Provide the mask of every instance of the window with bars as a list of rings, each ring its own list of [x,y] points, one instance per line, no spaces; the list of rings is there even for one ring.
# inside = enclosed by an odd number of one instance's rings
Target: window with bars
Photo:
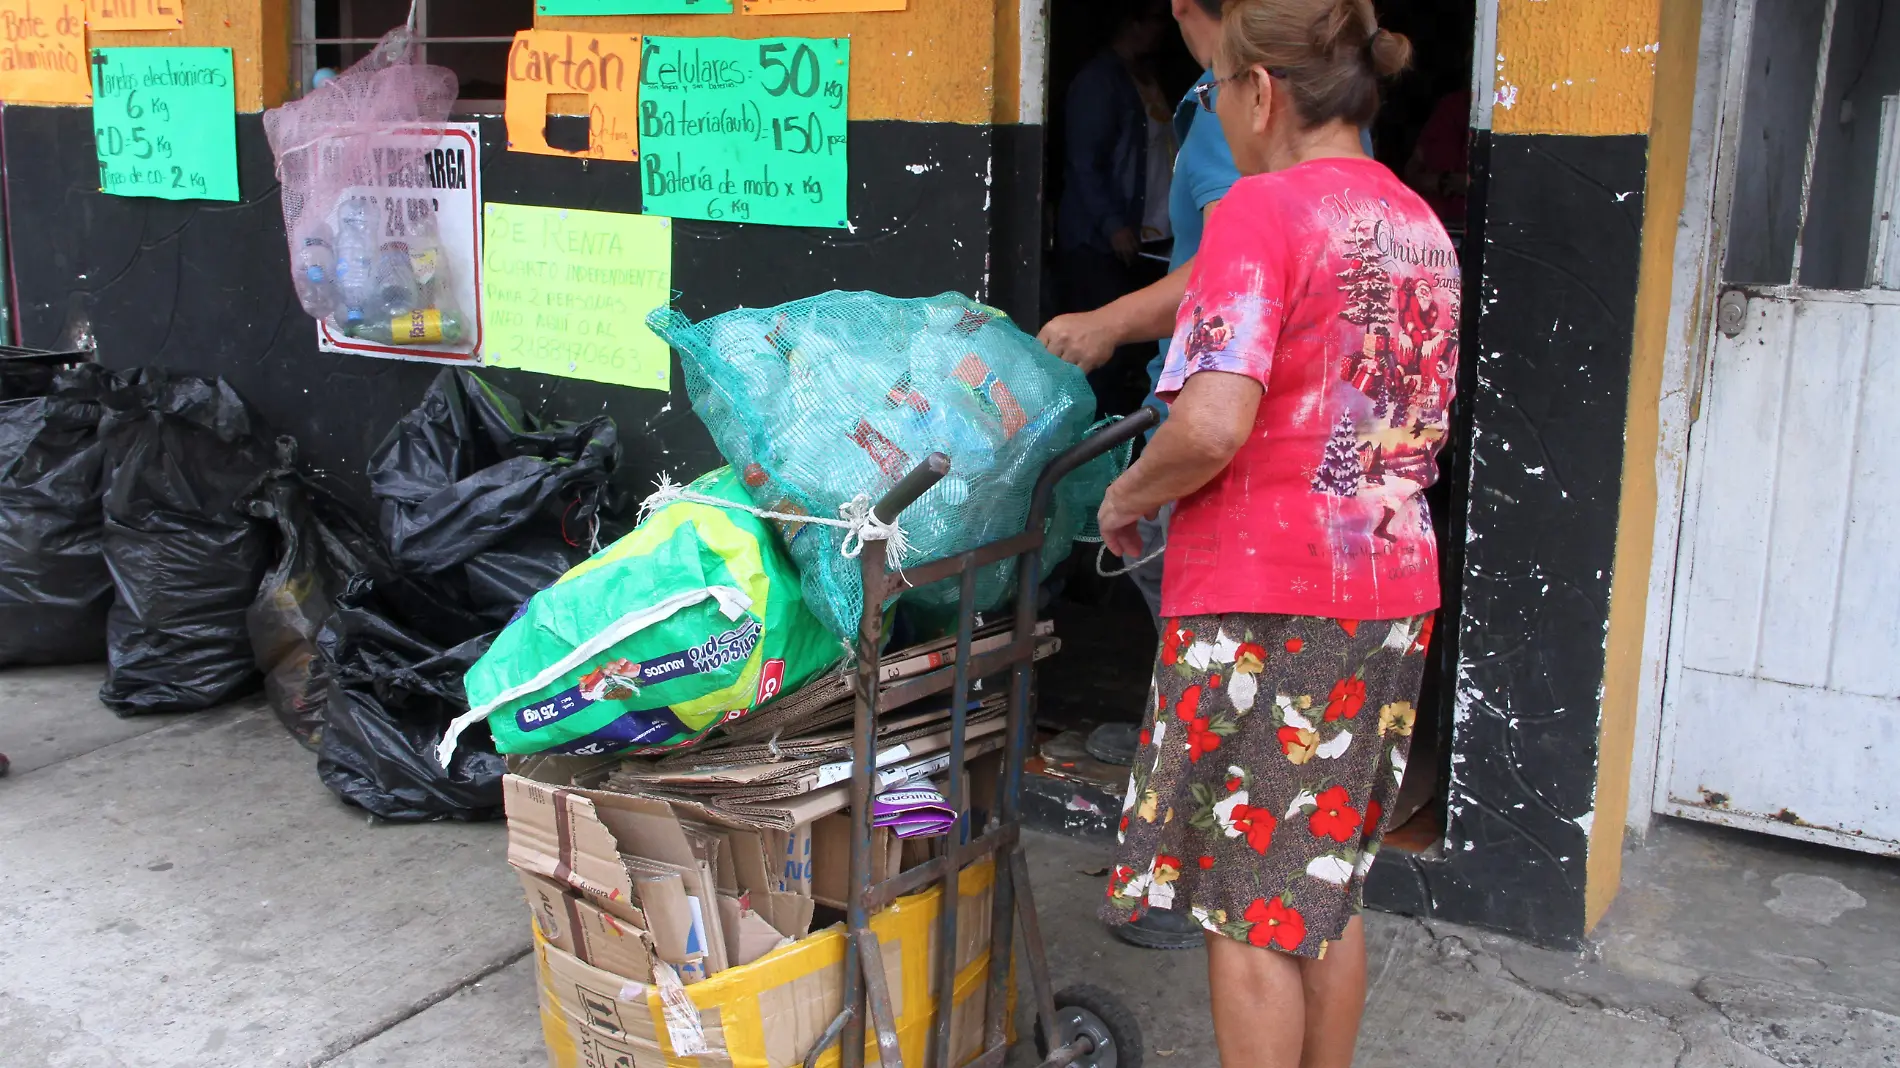
[[[504,99],[506,62],[515,31],[533,27],[534,0],[414,0],[418,41],[424,61],[451,69],[459,76],[462,105],[498,104]],[[318,71],[327,68],[339,73],[371,51],[382,35],[409,18],[411,0],[299,0],[299,25],[292,44],[300,92],[308,92]]]

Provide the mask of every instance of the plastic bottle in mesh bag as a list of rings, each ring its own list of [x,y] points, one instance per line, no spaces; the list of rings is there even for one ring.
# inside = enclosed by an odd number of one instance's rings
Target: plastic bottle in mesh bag
[[[375,243],[370,222],[374,207],[365,197],[349,197],[339,205],[337,235],[335,243],[335,266],[337,302],[346,331],[368,319],[375,291],[374,266]]]
[[[1079,440],[1094,422],[1094,398],[1081,371],[1049,354],[1002,313],[956,294],[906,300],[870,293],[833,292],[768,309],[740,309],[694,324],[670,308],[653,312],[648,325],[680,352],[694,408],[760,508],[836,518],[842,505],[861,495],[873,501],[933,450],[951,457],[951,472],[902,515],[911,561],[949,556],[1022,531],[1035,479],[1056,455]],[[858,562],[841,556],[842,529],[782,522],[778,529],[801,572],[806,601],[831,632],[848,640],[863,609]],[[1119,467],[1120,457],[1106,456],[1075,472],[1059,486],[1043,560],[1045,574],[1066,555]],[[1007,562],[984,570],[977,583],[978,610],[995,608],[1013,592],[1014,572]],[[925,609],[954,607],[958,588],[951,582],[905,591],[901,600]]]
[[[329,226],[320,219],[308,221],[294,237],[293,283],[301,303],[307,308],[318,309],[324,318],[334,315],[337,305],[335,235]]]
[[[298,296],[306,311],[352,336],[422,345],[458,341],[465,309],[457,306],[445,279],[430,199],[422,197],[396,198],[398,210],[386,213],[380,200],[387,175],[404,169],[403,153],[417,153],[414,130],[446,123],[457,94],[458,80],[450,69],[418,63],[415,41],[407,27],[388,33],[368,56],[302,98],[266,112],[265,126],[281,178],[283,211]],[[378,255],[391,242],[407,245],[411,277],[404,283],[388,257]],[[311,281],[311,269],[332,262],[334,283],[327,288]],[[307,240],[328,230],[329,255]]]

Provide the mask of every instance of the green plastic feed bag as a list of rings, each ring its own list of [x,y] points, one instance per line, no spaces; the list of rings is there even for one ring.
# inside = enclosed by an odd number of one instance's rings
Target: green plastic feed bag
[[[437,752],[445,765],[463,728],[487,718],[498,752],[514,754],[544,752],[579,755],[656,751],[691,744],[715,726],[794,690],[839,659],[842,650],[804,605],[798,576],[763,521],[737,509],[677,501],[660,508],[631,533],[573,569],[533,598],[464,677],[470,710],[454,722]],[[689,486],[694,493],[749,505],[745,491],[729,468],[721,468]]]

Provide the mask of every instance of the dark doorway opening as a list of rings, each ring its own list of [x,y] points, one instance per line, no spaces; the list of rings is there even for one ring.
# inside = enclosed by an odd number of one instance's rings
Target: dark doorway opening
[[[1095,546],[1082,545],[1065,566],[1052,612],[1064,649],[1040,667],[1038,721],[1044,748],[1032,767],[1055,780],[1053,821],[1076,830],[1111,827],[1128,769],[1102,760],[1087,739],[1102,724],[1138,724],[1145,713],[1158,636],[1149,608],[1130,579],[1098,577]],[[1482,234],[1482,144],[1473,144],[1469,123],[1475,19],[1474,0],[1397,0],[1378,4],[1382,26],[1412,38],[1414,67],[1387,86],[1380,113],[1369,131],[1375,157],[1429,198],[1460,248],[1466,291],[1476,292]],[[1460,401],[1453,406],[1453,435],[1439,455],[1440,482],[1427,493],[1438,536],[1445,602],[1433,637],[1405,783],[1388,839],[1394,846],[1422,852],[1442,841],[1451,728],[1470,431],[1467,399],[1476,382],[1469,353],[1461,362]],[[1074,131],[1091,132],[1076,110],[1100,106],[1098,83],[1084,73],[1114,47],[1125,24],[1155,10],[1139,3],[1105,5],[1099,0],[1052,0],[1049,44],[1049,110],[1045,136],[1042,319],[1121,295],[1112,289],[1101,298],[1099,280],[1075,278],[1077,258],[1063,247],[1063,197],[1074,194]],[[1123,346],[1105,373],[1091,377],[1105,415],[1129,412],[1146,396],[1153,344]],[[1156,41],[1144,64],[1171,111],[1202,71],[1176,31]],[[1142,242],[1143,270],[1126,272],[1123,293],[1158,278],[1167,270],[1168,241]]]

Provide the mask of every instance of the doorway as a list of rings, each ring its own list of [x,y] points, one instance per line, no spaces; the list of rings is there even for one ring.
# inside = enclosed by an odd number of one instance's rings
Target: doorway
[[[1065,649],[1042,666],[1038,720],[1045,744],[1044,768],[1058,776],[1093,778],[1118,791],[1126,781],[1126,770],[1093,764],[1082,742],[1096,726],[1106,723],[1135,724],[1142,718],[1158,637],[1145,602],[1129,578],[1098,578],[1094,545],[1083,545],[1063,568],[1060,595],[1050,608]],[[1387,86],[1380,112],[1370,131],[1374,157],[1404,178],[1428,180],[1433,192],[1458,194],[1443,220],[1461,248],[1475,249],[1482,224],[1482,194],[1466,185],[1471,147],[1469,122],[1476,12],[1474,0],[1418,0],[1377,4],[1382,25],[1413,39],[1414,66]],[[1424,850],[1442,841],[1449,764],[1457,586],[1462,564],[1464,493],[1470,422],[1464,401],[1473,385],[1469,358],[1453,416],[1454,434],[1439,455],[1441,481],[1427,493],[1437,531],[1447,598],[1433,641],[1404,789],[1392,817],[1390,841],[1400,848]],[[1045,135],[1042,318],[1088,307],[1059,245],[1064,195],[1071,195],[1071,126],[1077,106],[1091,106],[1093,97],[1071,95],[1079,75],[1111,49],[1124,22],[1169,5],[1105,5],[1099,0],[1051,0],[1048,45],[1048,118]],[[1111,365],[1113,373],[1094,380],[1103,412],[1118,414],[1133,410],[1148,393],[1148,362],[1158,351],[1152,344],[1124,346]],[[1176,31],[1160,38],[1147,62],[1171,110],[1201,72]],[[1145,270],[1131,272],[1123,293],[1165,274],[1172,238],[1164,236],[1142,242]],[[1466,255],[1461,269],[1474,293],[1478,266],[1474,255]]]
[[[1668,814],[1869,851],[1900,854],[1900,805],[1886,786],[1900,774],[1900,596],[1899,459],[1880,434],[1900,390],[1900,0],[1738,0],[1732,17],[1716,151],[1714,302],[1699,407],[1692,411],[1654,808]]]

